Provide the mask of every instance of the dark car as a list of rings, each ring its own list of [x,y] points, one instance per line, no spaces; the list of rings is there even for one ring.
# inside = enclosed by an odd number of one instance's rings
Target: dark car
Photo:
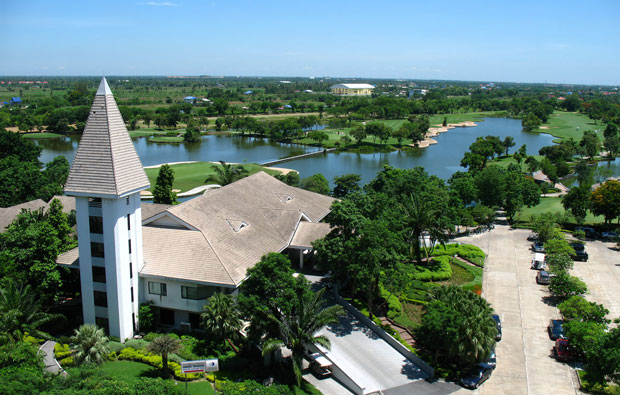
[[[572,257],[573,260],[578,261],[587,261],[589,257],[587,252],[585,250],[585,246],[580,243],[574,242],[569,245],[574,249],[575,253]]]
[[[568,342],[568,340],[564,339],[557,339],[553,348],[553,352],[555,357],[558,361],[571,362],[574,358],[574,356]]]
[[[556,341],[554,340],[561,339],[565,339],[564,329],[563,328],[563,320],[553,319],[551,319],[549,324],[547,328],[550,339]]]
[[[493,314],[492,317],[496,323],[497,334],[495,338],[496,341],[500,341],[502,337],[502,328],[501,321],[499,315],[495,314]]]
[[[485,363],[495,369],[497,364],[497,360],[496,356],[495,347],[493,347],[489,356],[489,357]]]
[[[549,285],[551,280],[551,276],[550,275],[547,271],[542,270],[537,273],[536,280],[537,284],[544,285]]]
[[[583,231],[585,234],[586,238],[593,239],[595,239],[599,237],[599,233],[592,228],[590,227],[578,227],[574,229],[577,231]]]
[[[493,370],[493,367],[489,365],[484,363],[480,363],[474,368],[469,371],[460,379],[461,385],[467,388],[473,389],[477,388],[484,382],[489,379]]]
[[[532,249],[534,252],[543,253],[544,253],[544,243],[540,242],[536,242],[532,244]]]
[[[528,241],[534,242],[538,240],[538,235],[535,233],[533,232],[529,234],[527,238]]]
[[[602,232],[601,234],[601,238],[608,241],[613,241],[618,240],[618,234],[615,232]]]

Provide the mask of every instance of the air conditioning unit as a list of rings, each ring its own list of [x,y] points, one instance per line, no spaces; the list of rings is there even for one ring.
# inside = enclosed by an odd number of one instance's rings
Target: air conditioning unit
[[[180,322],[180,330],[187,333],[191,332],[192,327],[190,322]]]

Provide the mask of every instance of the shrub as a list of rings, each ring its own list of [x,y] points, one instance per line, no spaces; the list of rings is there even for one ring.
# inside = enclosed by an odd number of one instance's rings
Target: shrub
[[[59,364],[64,368],[68,367],[75,366],[75,362],[73,357],[70,356],[57,361],[59,362]]]
[[[442,256],[438,256],[432,258],[434,259],[426,265],[430,266],[432,267],[425,267],[423,268],[415,267],[416,272],[414,275],[414,280],[429,281],[444,281],[450,279],[452,275],[452,270],[450,264],[450,257],[446,255]]]
[[[118,356],[118,360],[128,360],[145,363],[156,368],[161,369],[162,367],[162,360],[161,356],[146,352],[145,350],[137,350],[131,347],[127,347],[122,350]],[[173,373],[176,379],[184,381],[186,376],[181,372],[181,367],[180,363],[168,361],[168,367]],[[187,380],[194,380],[202,377],[202,374],[196,373],[187,374]]]
[[[456,255],[471,262],[472,263],[478,266],[483,267],[486,256],[482,250],[478,247],[473,245],[465,244],[447,244],[445,245],[441,245],[436,247],[433,253],[434,256],[442,256],[446,255],[450,256],[454,256]]]
[[[72,352],[69,345],[68,344],[64,344],[56,343],[54,347],[54,352],[56,360],[60,360],[71,355],[73,353]]]
[[[161,336],[161,334],[160,333],[150,332],[143,337],[143,341],[144,340],[148,342],[150,342],[153,340],[157,337]]]
[[[109,348],[111,352],[115,352],[117,353],[119,352],[126,347],[126,344],[123,344],[119,342],[111,341],[109,342],[108,343],[108,348]]]
[[[572,296],[585,294],[587,291],[587,285],[577,277],[571,276],[564,272],[558,274],[552,278],[549,287],[549,289],[553,295],[563,300],[567,299]]]
[[[380,296],[386,301],[388,306],[387,317],[393,319],[398,316],[402,313],[402,305],[399,299],[395,295],[384,289],[385,288],[380,284]]]
[[[145,348],[148,344],[149,342],[143,339],[130,339],[132,340],[128,340],[125,344],[126,347],[130,347],[136,349],[141,349]]]

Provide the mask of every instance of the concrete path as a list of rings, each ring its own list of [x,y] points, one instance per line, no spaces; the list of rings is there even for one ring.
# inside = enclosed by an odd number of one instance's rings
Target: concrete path
[[[536,271],[530,269],[530,262],[533,254],[529,248],[531,243],[526,240],[530,230],[512,229],[507,225],[497,224],[494,230],[477,235],[460,238],[456,241],[472,244],[482,248],[488,256],[484,266],[483,295],[501,317],[503,328],[503,339],[496,345],[497,366],[490,379],[474,392],[481,394],[538,394],[571,395],[579,393],[573,369],[567,364],[559,363],[553,359],[551,350],[553,345],[547,334],[546,327],[550,319],[558,317],[557,309],[547,303],[548,290],[546,286],[537,285],[535,279]],[[470,395],[471,391],[463,389],[458,392]]]
[[[323,395],[352,395],[353,393],[346,388],[342,384],[332,377],[323,379],[319,379],[310,372],[303,374],[303,379],[311,384],[320,391]]]
[[[61,374],[66,376],[67,374],[58,363],[54,355],[54,349],[56,342],[47,340],[39,349],[39,352],[43,355],[43,359],[45,366],[45,370],[53,374]]]

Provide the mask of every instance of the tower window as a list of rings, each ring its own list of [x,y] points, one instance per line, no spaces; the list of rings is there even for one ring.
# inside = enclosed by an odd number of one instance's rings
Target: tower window
[[[88,202],[89,207],[97,208],[101,208],[102,206],[102,202],[101,198],[90,198],[89,197]]]
[[[128,240],[128,249],[130,255],[132,252],[131,244],[131,240]]]
[[[89,216],[89,223],[90,233],[101,234],[103,234],[103,221],[102,217],[96,216]]]
[[[131,230],[130,219],[130,214],[128,214],[127,217],[127,229],[130,230]]]
[[[127,197],[126,200],[126,205],[129,205],[129,197]]]
[[[94,291],[94,305],[100,307],[108,307],[107,298],[107,294],[106,292],[98,291]]]
[[[133,274],[132,263],[130,260],[129,264],[130,276],[130,278],[133,278]]]
[[[104,245],[103,243],[95,242],[91,242],[91,256],[94,257],[104,258]]]
[[[96,266],[92,266],[92,280],[93,282],[106,283],[106,274],[105,267]]]

